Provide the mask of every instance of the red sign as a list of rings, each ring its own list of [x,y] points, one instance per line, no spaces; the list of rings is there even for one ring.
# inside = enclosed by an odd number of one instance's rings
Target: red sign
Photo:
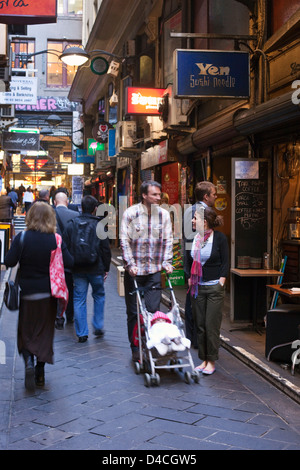
[[[162,180],[161,178],[162,186],[162,192],[168,193],[169,199],[169,204],[171,205],[175,204],[179,202],[179,179],[178,162],[162,166]]]
[[[152,115],[158,116],[159,112],[158,110],[159,106],[162,101],[163,96],[165,92],[165,89],[150,88],[134,87],[127,87],[127,114]]]
[[[31,24],[52,23],[56,22],[57,14],[56,6],[57,2],[56,0],[4,0],[0,2],[0,23],[11,24]]]

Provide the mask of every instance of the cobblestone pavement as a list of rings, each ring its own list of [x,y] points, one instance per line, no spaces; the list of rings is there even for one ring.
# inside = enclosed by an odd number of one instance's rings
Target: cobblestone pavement
[[[24,390],[24,370],[23,361],[16,352],[15,337],[17,314],[8,311],[3,307],[0,329],[0,339],[6,343],[6,364],[0,364],[0,450],[89,450],[93,449],[110,451],[143,450],[150,454],[156,450],[167,452],[183,451],[244,449],[249,450],[295,450],[300,448],[300,420],[299,405],[270,384],[221,347],[216,373],[212,376],[200,377],[200,383],[186,384],[181,373],[167,370],[160,372],[161,382],[159,386],[145,387],[143,373],[136,375],[131,359],[127,335],[124,297],[118,296],[116,268],[112,266],[106,285],[105,334],[103,338],[95,338],[91,329],[87,343],[78,343],[72,325],[66,325],[63,331],[55,331],[55,365],[46,365],[46,385],[31,394]],[[92,313],[92,297],[89,293],[88,307]],[[193,360],[198,363],[196,350],[192,350]]]

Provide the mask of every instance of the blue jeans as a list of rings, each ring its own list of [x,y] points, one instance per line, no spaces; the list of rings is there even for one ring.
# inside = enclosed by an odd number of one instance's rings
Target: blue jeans
[[[104,325],[104,308],[105,300],[104,279],[104,275],[94,274],[78,273],[73,275],[74,288],[73,291],[74,317],[75,321],[75,329],[77,337],[88,336],[87,309],[87,295],[89,284],[92,286],[92,294],[94,302],[94,311],[92,323],[95,330],[102,330]]]

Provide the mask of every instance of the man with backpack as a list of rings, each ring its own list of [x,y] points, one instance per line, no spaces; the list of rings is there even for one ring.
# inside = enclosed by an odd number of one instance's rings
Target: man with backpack
[[[56,216],[57,224],[57,231],[62,237],[64,242],[64,234],[69,220],[73,219],[79,216],[79,211],[74,211],[68,208],[68,198],[66,192],[56,192],[54,198],[54,204]],[[68,323],[73,323],[74,319],[73,296],[73,276],[71,268],[65,268],[65,277],[67,286],[69,293],[69,297],[65,315]],[[60,309],[60,306],[58,306],[58,313],[55,325],[57,329],[63,329],[65,320]]]
[[[100,237],[97,236],[97,226],[102,223],[99,218],[95,216],[98,204],[98,202],[93,196],[87,195],[82,200],[82,214],[68,222],[64,238],[70,252],[74,258],[73,277],[73,300],[74,308],[75,330],[80,342],[85,342],[88,338],[87,307],[87,295],[89,284],[92,288],[92,294],[94,302],[94,312],[92,321],[94,329],[94,334],[99,337],[103,336],[105,295],[104,284],[110,267],[111,257],[111,252],[108,238]]]

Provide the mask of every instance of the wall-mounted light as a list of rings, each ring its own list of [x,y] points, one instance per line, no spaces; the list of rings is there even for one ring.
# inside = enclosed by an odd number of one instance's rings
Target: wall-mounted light
[[[98,54],[102,54],[109,57],[115,59],[120,62],[125,60],[125,58],[109,52],[104,50],[97,49],[90,51],[86,51],[84,48],[76,46],[65,47],[65,49],[63,52],[51,49],[40,51],[33,53],[20,53],[15,55],[21,60],[22,64],[27,64],[32,58],[34,56],[41,54],[51,53],[57,56],[61,61],[67,65],[80,67],[86,63],[90,60],[91,62],[90,67],[93,73],[100,75],[107,73],[109,65],[107,61],[104,57],[97,56],[92,61],[92,57]]]
[[[68,65],[75,66],[79,66],[84,64],[93,57],[92,56],[99,53],[116,59],[122,61],[124,60],[124,58],[115,54],[103,50],[97,49],[88,52],[84,49],[79,47],[67,47],[64,51],[60,56],[60,60]],[[107,62],[105,59],[101,58],[103,61]],[[97,71],[93,73],[98,73]]]
[[[85,50],[79,47],[68,47],[70,48],[66,48],[64,52],[59,57],[61,61],[68,65],[73,66],[80,66],[87,62],[89,60],[89,56]]]

